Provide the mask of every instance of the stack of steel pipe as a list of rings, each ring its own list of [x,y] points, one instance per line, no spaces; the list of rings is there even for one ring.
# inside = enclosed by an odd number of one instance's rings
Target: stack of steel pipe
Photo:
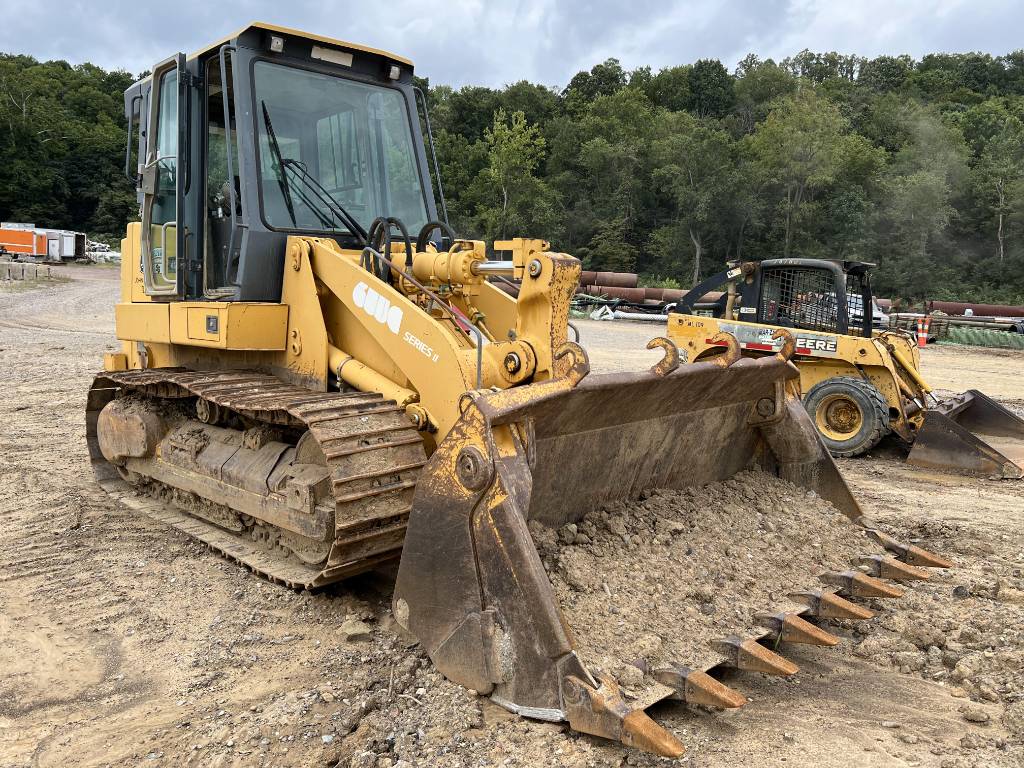
[[[598,285],[580,286],[577,292],[591,296],[595,296],[610,299],[617,299],[631,303],[640,304],[644,303],[646,297],[644,288],[632,287],[622,287]]]
[[[634,273],[600,272],[585,270],[581,273],[580,280],[580,285],[585,286],[599,286],[619,288],[636,288],[638,284],[638,275]]]
[[[653,300],[659,303],[675,302],[682,298],[686,291],[681,289],[661,288],[645,288],[645,298],[649,300]]]
[[[1006,331],[1015,331],[1024,321],[1018,317],[956,316],[952,316],[941,314],[932,314],[930,322],[930,335],[940,338],[946,337],[949,329],[953,327],[976,328]],[[890,326],[915,331],[918,318],[925,316],[920,313],[891,313],[890,318]]]
[[[678,301],[687,293],[685,289],[638,287],[638,275],[634,273],[604,272],[585,270],[581,272],[576,294],[618,301],[636,305],[644,305],[658,307]],[[518,296],[518,285],[501,281],[495,281],[495,285],[510,295]],[[711,292],[703,297],[697,305],[713,303],[722,295],[717,292]]]
[[[623,301],[636,304],[643,304],[646,297],[645,288],[638,288],[638,275],[633,273],[601,272],[586,270],[581,273],[577,293]]]
[[[509,281],[495,279],[490,282],[494,285],[512,297],[518,297],[519,291],[519,284]]]
[[[926,303],[926,308],[929,313],[940,312],[952,316],[965,316],[969,308],[973,317],[997,317],[1001,318],[1024,317],[1024,306],[1002,305],[939,301],[930,301]]]

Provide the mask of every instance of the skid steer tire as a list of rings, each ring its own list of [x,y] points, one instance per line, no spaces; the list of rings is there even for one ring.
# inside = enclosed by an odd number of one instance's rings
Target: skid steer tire
[[[804,400],[804,405],[824,443],[834,457],[851,457],[863,454],[875,446],[890,431],[888,409],[885,399],[878,389],[865,380],[849,377],[837,377],[820,382],[809,390]]]

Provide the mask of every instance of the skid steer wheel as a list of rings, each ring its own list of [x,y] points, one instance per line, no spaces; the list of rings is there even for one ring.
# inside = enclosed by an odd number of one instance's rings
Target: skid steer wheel
[[[844,457],[857,456],[871,449],[890,431],[888,409],[885,399],[873,385],[866,381],[850,377],[837,377],[819,383],[810,389],[803,402],[825,444],[833,456]]]

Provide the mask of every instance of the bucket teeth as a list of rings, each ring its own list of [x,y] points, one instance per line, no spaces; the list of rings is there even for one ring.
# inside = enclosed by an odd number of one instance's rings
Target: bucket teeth
[[[691,704],[722,708],[737,708],[746,704],[746,697],[707,674],[673,662],[670,666],[660,668],[654,671],[653,676],[661,683],[673,689],[675,693],[671,698],[680,699]]]
[[[598,688],[575,676],[567,676],[562,683],[566,715],[570,725],[574,730],[610,739],[621,741],[624,745],[665,757],[678,758],[686,751],[684,745],[670,733],[655,722],[642,709],[631,709],[624,699],[617,683],[610,677],[598,674]]]
[[[946,568],[952,568],[956,565],[951,561],[933,553],[914,545],[904,545],[905,553],[902,559],[908,564],[923,567]]]
[[[931,579],[928,571],[892,558],[879,555],[870,555],[859,558],[859,563],[868,567],[870,575],[879,578],[900,581],[915,581]]]
[[[808,607],[808,614],[821,618],[865,620],[873,618],[876,613],[830,592],[823,592],[819,590],[805,592],[795,593],[789,596],[804,602]]]
[[[636,709],[629,712],[622,721],[622,733],[620,739],[624,745],[664,757],[679,758],[685,751],[685,747],[678,739],[665,729],[653,721],[643,710]]]
[[[726,665],[745,671],[754,671],[777,676],[791,676],[799,671],[798,666],[751,639],[744,640],[734,635],[714,643],[714,647],[726,657]]]
[[[851,596],[875,598],[897,598],[903,595],[903,590],[860,572],[851,570],[840,573],[832,572],[824,574],[822,578],[828,583],[839,585],[844,593]]]
[[[912,544],[903,544],[897,540],[877,530],[870,530],[869,535],[877,541],[886,549],[892,553],[901,561],[910,565],[922,567],[947,568],[952,568],[956,565],[949,560]]]
[[[838,644],[839,638],[805,620],[795,613],[779,613],[773,614],[764,614],[757,617],[759,624],[773,631],[777,640],[783,642],[831,647]]]

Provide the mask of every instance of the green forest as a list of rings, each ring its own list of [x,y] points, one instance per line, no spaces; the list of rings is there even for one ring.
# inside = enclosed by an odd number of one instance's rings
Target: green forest
[[[562,90],[523,81],[498,89],[421,84],[426,92],[450,218],[459,234],[490,239],[518,235],[548,238],[556,249],[580,257],[585,268],[640,272],[646,284],[688,286],[732,260],[789,256],[858,259],[876,263],[876,293],[903,297],[1024,303],[1024,50],[1000,57],[977,53],[867,58],[805,51],[779,62],[748,55],[731,71],[717,60],[703,60],[653,71],[649,66],[629,71],[613,58],[575,75]],[[123,175],[124,145],[123,91],[135,78],[128,73],[0,54],[0,219],[34,221],[116,239],[136,210],[134,190]]]

